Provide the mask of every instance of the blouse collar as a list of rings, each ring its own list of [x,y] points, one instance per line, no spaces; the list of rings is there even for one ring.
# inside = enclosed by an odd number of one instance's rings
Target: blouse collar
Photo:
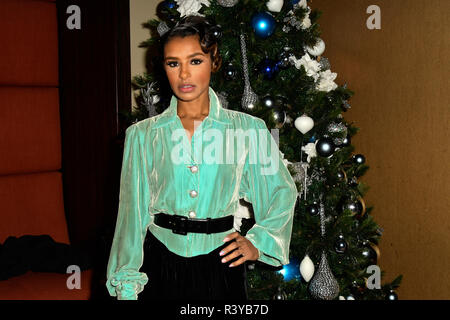
[[[230,116],[223,108],[217,95],[213,89],[210,86],[209,88],[210,108],[208,118],[218,123],[225,124],[231,124]],[[152,129],[161,127],[170,123],[176,120],[177,116],[177,99],[174,94],[171,99],[169,107],[165,110],[158,116],[156,116],[156,120],[152,126]]]

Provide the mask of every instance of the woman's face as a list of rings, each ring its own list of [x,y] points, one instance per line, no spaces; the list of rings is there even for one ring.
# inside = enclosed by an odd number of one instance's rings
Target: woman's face
[[[171,87],[174,93],[180,100],[187,101],[193,101],[204,95],[208,95],[211,73],[212,64],[210,54],[203,53],[199,41],[198,35],[191,35],[193,36],[179,37],[172,38],[164,47],[164,67]]]

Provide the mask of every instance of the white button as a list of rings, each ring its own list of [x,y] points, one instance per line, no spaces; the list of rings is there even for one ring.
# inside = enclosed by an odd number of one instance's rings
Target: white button
[[[196,216],[196,215],[195,211],[189,211],[188,215],[189,215],[190,218],[195,218]]]
[[[196,173],[198,171],[198,167],[195,165],[193,166],[191,166],[190,169],[192,173]]]
[[[190,196],[193,198],[197,196],[198,194],[196,190],[191,190],[190,192]]]

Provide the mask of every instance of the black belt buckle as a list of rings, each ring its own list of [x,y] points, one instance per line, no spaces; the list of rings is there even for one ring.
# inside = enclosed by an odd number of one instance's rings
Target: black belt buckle
[[[186,232],[187,227],[187,223],[185,222],[189,219],[185,217],[178,215],[173,215],[173,218],[171,222],[171,228],[173,233],[183,235],[187,235],[187,230]]]

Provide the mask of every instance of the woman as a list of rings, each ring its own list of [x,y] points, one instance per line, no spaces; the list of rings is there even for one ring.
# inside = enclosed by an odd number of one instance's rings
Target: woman
[[[221,63],[217,43],[206,20],[198,16],[191,16],[184,19],[162,37],[164,68],[173,93],[169,107],[162,113],[134,124],[127,129],[121,176],[119,211],[107,271],[107,288],[111,296],[124,299],[141,299],[247,299],[245,262],[257,260],[275,266],[289,263],[289,247],[294,209],[297,196],[295,183],[283,163],[276,145],[263,120],[241,112],[223,109],[215,92],[209,85],[211,73],[219,70]],[[253,204],[255,224],[244,237],[234,228],[233,217],[238,208],[240,197]],[[262,156],[261,146],[268,141],[272,149],[271,156]],[[263,164],[271,164],[271,170],[263,170]],[[238,144],[249,138],[249,146]],[[235,157],[229,162],[231,153]],[[237,135],[245,132],[243,138]]]

